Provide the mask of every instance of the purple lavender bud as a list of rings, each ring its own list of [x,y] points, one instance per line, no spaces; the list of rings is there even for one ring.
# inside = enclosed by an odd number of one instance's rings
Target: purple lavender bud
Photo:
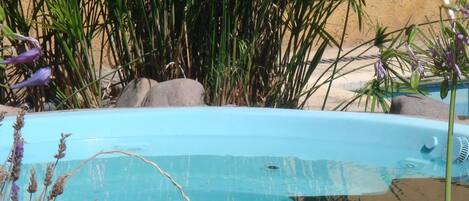
[[[451,51],[447,51],[446,54],[446,60],[445,64],[446,63],[448,68],[452,69],[454,73],[456,73],[459,78],[462,74],[462,73],[459,67],[454,61],[453,55]]]
[[[433,48],[429,51],[431,51],[431,54],[435,67],[440,68],[444,67],[443,66],[443,62],[440,55],[436,49],[434,48]]]
[[[444,62],[448,64],[448,66],[452,66],[454,62],[453,61],[453,55],[451,51],[446,51],[446,62]]]
[[[19,140],[15,145],[15,152],[16,158],[22,158],[24,153],[24,142],[21,140]]]
[[[25,87],[41,85],[47,85],[50,80],[51,74],[52,76],[52,71],[50,67],[46,67],[39,69],[39,70],[32,74],[30,78],[24,81],[14,85],[11,88],[13,89]]]
[[[11,201],[17,201],[20,199],[18,198],[19,192],[19,188],[16,183],[17,182],[13,182],[11,188],[10,195]]]
[[[465,35],[461,33],[457,33],[456,36],[455,42],[456,46],[456,49],[459,51],[463,51],[465,47],[465,46],[469,45],[469,37],[463,36]]]
[[[461,77],[462,73],[458,65],[456,64],[455,63],[452,67],[454,72],[456,73],[458,77]]]
[[[42,54],[42,52],[40,48],[34,48],[22,53],[15,57],[7,58],[6,60],[2,61],[0,61],[0,64],[4,64],[8,65],[9,64],[13,65],[18,64],[31,63],[37,60]]]
[[[424,75],[424,69],[420,61],[415,54],[409,45],[405,45],[406,48],[410,58],[411,62],[412,71],[417,70],[422,78]]]
[[[379,59],[375,62],[374,66],[375,70],[375,75],[376,75],[378,79],[384,79],[387,74],[387,73],[385,69],[381,59]]]
[[[459,9],[459,10],[463,15],[465,18],[469,18],[469,4],[466,4],[465,6]]]
[[[15,145],[15,156],[14,156],[16,160],[21,160],[23,158],[24,152],[24,144],[23,140],[19,140]]]

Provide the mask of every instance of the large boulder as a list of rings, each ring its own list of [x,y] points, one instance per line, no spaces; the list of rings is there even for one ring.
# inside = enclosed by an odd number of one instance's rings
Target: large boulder
[[[172,107],[195,106],[201,106],[205,105],[204,100],[204,87],[198,82],[194,80],[188,79],[176,79],[158,83],[157,86],[151,88],[142,106],[147,107]]]
[[[395,114],[418,116],[434,119],[443,120],[447,120],[449,116],[449,106],[440,101],[427,97],[420,95],[405,95],[401,96],[398,96],[392,99],[391,107],[390,109],[390,113]]]
[[[439,120],[444,121],[448,121],[449,115],[449,105],[437,100],[427,97],[420,95],[405,95],[403,96],[398,96],[392,99],[390,111],[391,114],[409,115],[419,117]],[[463,124],[469,124],[469,117],[465,116],[455,116],[455,122]]]
[[[143,78],[137,78],[139,79],[132,80],[123,90],[116,103],[116,107],[141,107],[150,89],[158,85],[159,84],[155,81],[151,79]]]

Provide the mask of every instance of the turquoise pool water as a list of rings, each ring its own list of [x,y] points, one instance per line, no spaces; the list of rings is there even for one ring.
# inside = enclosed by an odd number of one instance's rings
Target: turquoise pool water
[[[181,184],[191,200],[262,201],[273,200],[286,201],[296,197],[308,197],[338,195],[356,195],[379,194],[386,192],[393,180],[403,178],[442,178],[444,174],[444,152],[446,124],[442,122],[388,115],[357,113],[322,112],[245,108],[215,108],[208,107],[184,109],[124,109],[49,113],[28,115],[23,133],[26,141],[23,174],[20,184],[22,189],[27,187],[27,169],[34,166],[41,176],[47,163],[52,161],[61,132],[74,133],[68,141],[67,157],[58,164],[57,175],[71,171],[84,160],[100,150],[126,150],[140,154],[159,164]],[[110,200],[114,201],[141,200],[181,200],[179,193],[170,182],[149,166],[135,159],[115,155],[101,158],[84,166],[78,175],[71,178],[59,200]],[[9,149],[12,131],[11,126],[13,118],[7,118],[0,130],[0,157],[5,158]],[[469,162],[453,163],[453,177],[464,182],[468,178]],[[469,135],[469,126],[456,125],[455,138],[466,139]],[[422,151],[425,144],[434,146],[431,150]]]

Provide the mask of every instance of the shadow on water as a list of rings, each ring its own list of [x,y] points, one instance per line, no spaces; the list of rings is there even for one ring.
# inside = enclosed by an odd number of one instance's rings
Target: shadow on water
[[[389,189],[386,193],[378,195],[371,195],[349,196],[345,195],[335,196],[323,196],[301,197],[290,197],[294,201],[440,201],[444,200],[444,179],[395,179]],[[453,183],[452,189],[453,195],[453,201],[467,201],[469,198],[469,185],[467,182],[463,183]]]

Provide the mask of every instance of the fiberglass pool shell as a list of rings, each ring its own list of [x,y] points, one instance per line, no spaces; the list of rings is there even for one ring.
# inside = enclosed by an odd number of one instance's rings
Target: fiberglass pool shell
[[[52,161],[62,132],[74,134],[67,140],[67,151],[63,163],[71,163],[57,171],[69,171],[71,166],[102,150],[122,150],[134,152],[154,159],[180,182],[193,200],[287,200],[291,196],[355,195],[383,193],[394,178],[440,178],[444,176],[444,154],[447,123],[437,121],[381,114],[332,112],[250,108],[226,108],[204,107],[200,108],[177,108],[157,109],[153,108],[89,110],[66,112],[41,113],[26,115],[23,133],[26,143],[23,165],[44,168],[46,163]],[[120,187],[132,184],[135,174],[126,170],[125,164],[111,163],[110,167],[101,167],[100,171],[114,172],[111,169],[119,169],[116,174],[130,174],[129,178],[118,177],[124,181],[104,177],[88,181],[96,184],[90,196],[74,188],[73,185],[80,186],[79,180],[87,176],[73,177],[63,196],[81,196],[103,200],[132,200],[136,197],[113,197],[116,186],[99,189],[109,182],[120,182]],[[156,196],[165,200],[178,200],[178,194],[162,176],[156,175],[159,187],[148,189],[144,186],[130,187],[126,195],[139,194],[139,200],[152,200]],[[455,125],[456,145],[454,158],[465,157],[462,161],[453,162],[454,178],[467,178],[468,166],[467,155],[460,156],[469,135],[469,125]],[[11,145],[14,117],[6,117],[0,129],[0,157],[6,159]],[[27,171],[23,169],[23,187],[27,186]],[[198,170],[185,171],[190,166],[198,166]],[[283,173],[275,176],[275,170]],[[145,197],[145,193],[154,194]],[[73,194],[74,190],[81,193]]]

